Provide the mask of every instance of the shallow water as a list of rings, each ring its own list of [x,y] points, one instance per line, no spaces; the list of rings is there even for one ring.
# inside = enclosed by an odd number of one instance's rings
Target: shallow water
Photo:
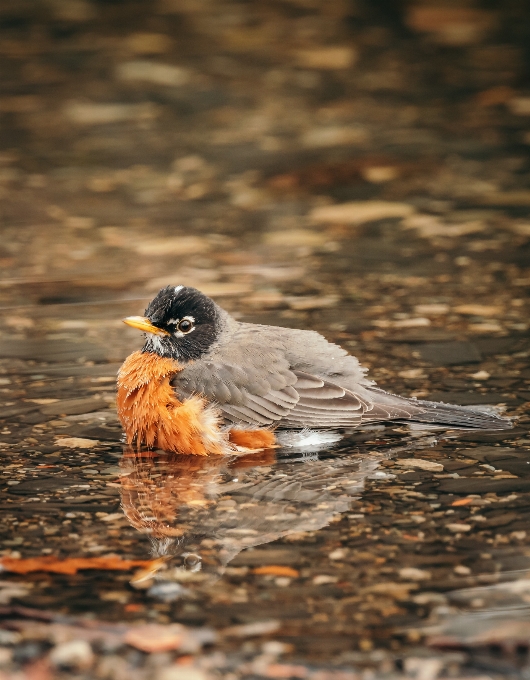
[[[410,4],[319,2],[119,2],[54,0],[38,6],[24,1],[0,3],[0,209],[0,455],[2,459],[0,510],[0,675],[13,680],[96,677],[105,680],[199,680],[253,678],[348,680],[379,678],[528,677],[530,520],[528,263],[530,254],[528,132],[526,2],[468,8],[464,33],[448,7],[439,22]],[[501,432],[422,431],[397,425],[352,432],[333,446],[301,450],[287,447],[232,459],[197,459],[125,450],[115,409],[115,376],[122,359],[142,345],[138,332],[121,324],[124,316],[140,314],[159,288],[168,284],[196,285],[241,320],[316,330],[357,356],[380,386],[396,393],[505,412],[514,419],[514,429]]]

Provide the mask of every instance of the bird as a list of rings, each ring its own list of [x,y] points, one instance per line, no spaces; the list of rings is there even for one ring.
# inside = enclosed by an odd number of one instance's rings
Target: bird
[[[127,445],[190,455],[226,455],[236,452],[255,451],[277,446],[281,431],[343,431],[369,424],[391,421],[433,424],[447,427],[502,430],[513,426],[508,419],[463,407],[405,397],[386,392],[369,379],[357,358],[315,331],[239,322],[209,297],[193,287],[168,285],[159,291],[147,307],[143,316],[131,316],[123,319],[124,323],[145,333],[144,347],[127,357],[117,373],[117,410]]]

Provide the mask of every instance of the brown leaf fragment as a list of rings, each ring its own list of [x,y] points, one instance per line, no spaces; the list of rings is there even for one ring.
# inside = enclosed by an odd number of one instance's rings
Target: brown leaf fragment
[[[4,570],[13,573],[25,574],[42,571],[51,573],[70,574],[75,574],[80,570],[120,570],[127,571],[135,567],[149,567],[157,560],[124,560],[114,554],[105,556],[72,558],[60,559],[53,556],[46,556],[30,558],[12,558],[8,556],[1,558],[0,567]]]
[[[265,565],[267,566],[258,567],[253,570],[253,573],[259,575],[271,575],[293,577],[295,578],[299,576],[299,572],[291,567],[276,565]]]
[[[164,652],[179,649],[187,635],[185,627],[179,624],[162,625],[158,624],[147,624],[132,628],[124,635],[124,642],[142,651],[150,653],[155,652]]]

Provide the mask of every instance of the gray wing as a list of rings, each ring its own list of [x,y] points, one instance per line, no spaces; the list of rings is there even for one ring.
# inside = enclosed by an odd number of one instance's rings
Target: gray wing
[[[199,393],[218,405],[226,421],[245,429],[255,429],[271,426],[283,428],[348,428],[368,422],[391,420],[416,420],[422,422],[452,424],[457,426],[499,429],[512,426],[509,422],[494,416],[467,410],[461,407],[409,399],[386,392],[367,379],[357,359],[315,332],[248,324],[236,324],[220,344],[211,351],[205,359],[189,364],[173,378],[172,383],[180,399]]]
[[[312,427],[349,427],[360,424],[363,413],[370,407],[365,400],[333,380],[304,369],[316,363],[337,371],[338,366],[333,366],[335,357],[349,360],[350,370],[363,376],[356,359],[337,346],[330,344],[321,336],[313,332],[244,324],[240,324],[238,330],[221,346],[214,350],[203,360],[190,364],[173,378],[172,384],[181,398],[202,393],[209,401],[216,402],[227,421],[249,429],[276,425],[295,428]],[[312,363],[305,353],[313,354],[315,359]],[[337,373],[346,373],[341,366]]]

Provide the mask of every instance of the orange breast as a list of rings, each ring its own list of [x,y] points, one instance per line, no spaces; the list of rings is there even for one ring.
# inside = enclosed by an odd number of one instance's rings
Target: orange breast
[[[222,454],[230,452],[231,448],[228,441],[228,435],[220,430],[221,419],[219,413],[202,398],[195,395],[182,402],[177,399],[170,383],[171,377],[182,369],[175,360],[161,357],[153,353],[143,353],[138,351],[130,355],[125,361],[118,374],[117,410],[128,444],[135,444],[137,448],[144,445],[150,448],[156,447],[177,453],[197,455]]]

